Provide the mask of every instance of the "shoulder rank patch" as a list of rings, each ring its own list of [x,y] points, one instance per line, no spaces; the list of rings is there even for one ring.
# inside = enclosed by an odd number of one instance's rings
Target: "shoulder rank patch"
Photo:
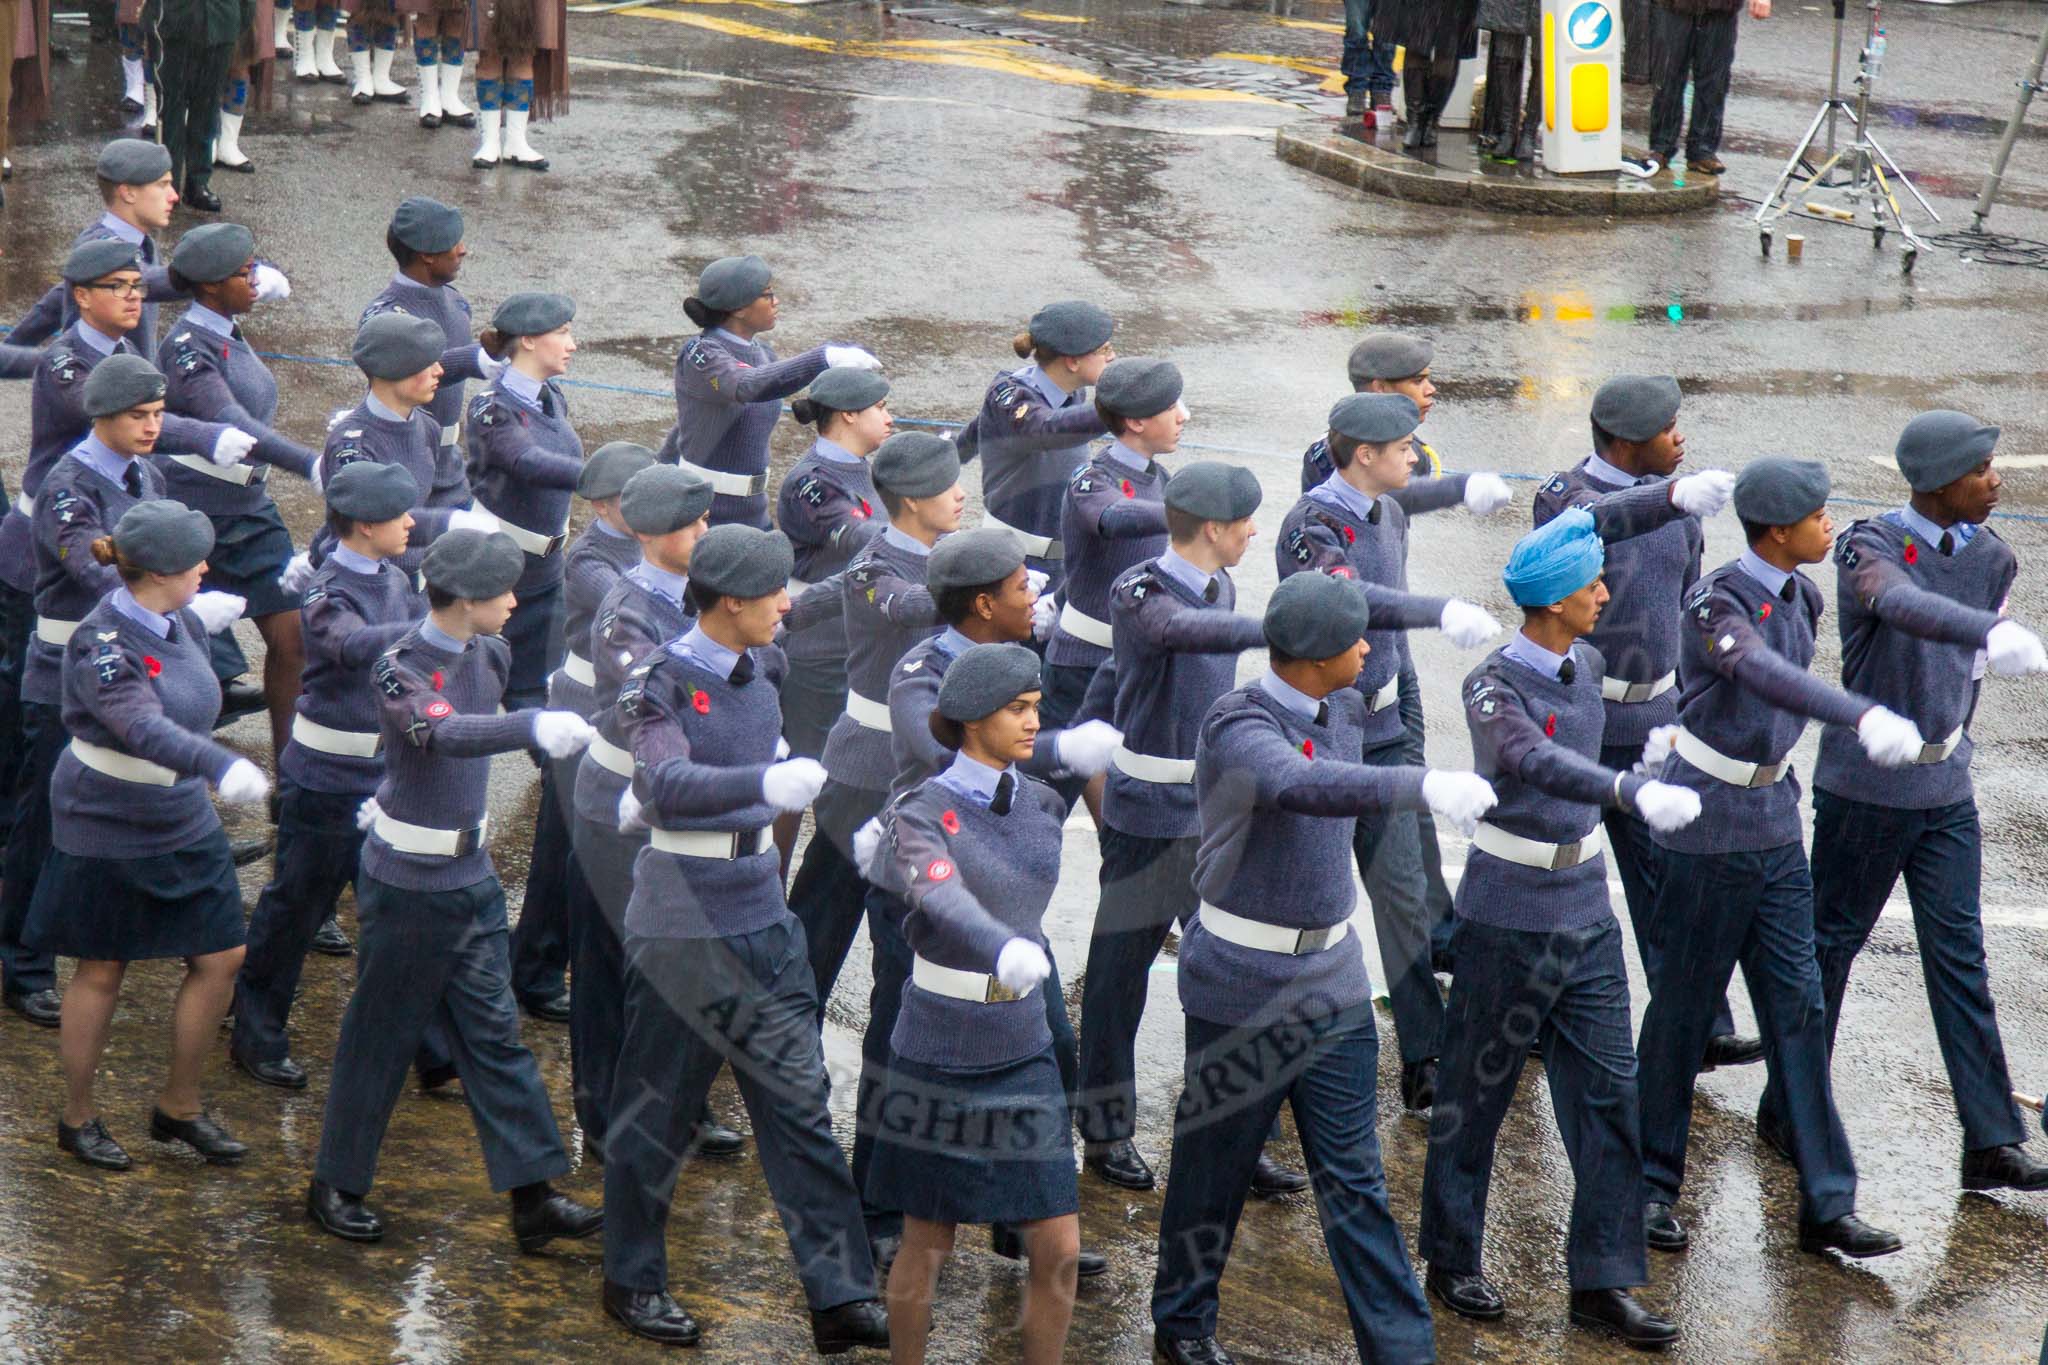
[[[825,498],[825,491],[819,480],[814,476],[807,476],[798,485],[797,494],[814,507],[822,505]]]
[[[84,372],[84,368],[70,351],[56,351],[49,356],[49,363],[52,376],[57,383],[68,386],[76,381]]]
[[[689,359],[693,367],[701,370],[707,368],[709,361],[709,357],[705,352],[701,338],[696,338],[685,344],[684,353]]]
[[[335,451],[332,458],[333,465],[337,470],[349,464],[364,460],[366,456],[359,446],[351,444],[343,446]]]
[[[381,693],[386,697],[395,699],[403,694],[404,688],[403,681],[399,678],[394,657],[389,652],[379,657],[373,668],[373,675]]]
[[[75,517],[79,499],[77,492],[70,488],[64,488],[57,491],[52,501],[57,518],[62,523],[69,525]]]
[[[1017,391],[1014,385],[1006,382],[997,387],[993,395],[995,407],[1006,409],[1017,395]]]
[[[1553,478],[1549,485],[1547,491],[1557,494],[1563,494],[1567,489],[1566,480],[1561,476]]]
[[[93,658],[92,665],[102,687],[111,686],[120,674],[120,655],[112,643],[103,643]]]

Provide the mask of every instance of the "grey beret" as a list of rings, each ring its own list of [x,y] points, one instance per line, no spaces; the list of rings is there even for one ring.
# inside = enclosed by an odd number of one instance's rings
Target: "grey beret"
[[[1244,467],[1213,461],[1201,461],[1186,466],[1171,475],[1164,491],[1164,501],[1169,508],[1210,521],[1235,521],[1252,515],[1262,501],[1262,491],[1254,475]]]
[[[1905,426],[1894,450],[1898,466],[1914,491],[1934,491],[1969,473],[1991,456],[2000,435],[2000,428],[1979,423],[1977,419],[1957,410],[1934,410],[1917,415]]]
[[[157,142],[130,138],[110,140],[99,155],[96,170],[97,177],[121,185],[138,186],[152,184],[171,172],[172,162],[169,150]]]
[[[948,667],[937,698],[937,714],[955,722],[978,721],[990,715],[1023,694],[1042,690],[1040,657],[1031,650],[1015,643],[976,644],[963,652]]]
[[[112,533],[117,549],[129,562],[151,573],[180,575],[204,560],[213,549],[216,534],[210,517],[171,499],[149,499],[136,504],[123,514]]]
[[[575,493],[587,500],[619,497],[629,480],[636,474],[655,463],[655,453],[640,444],[624,441],[612,441],[601,446],[588,457],[578,477]]]
[[[422,573],[429,586],[463,600],[487,601],[512,590],[525,569],[525,554],[504,532],[486,532],[467,528],[443,532],[429,547],[422,561]]]
[[[1733,498],[1738,517],[1745,522],[1771,526],[1789,526],[1806,518],[1825,504],[1831,487],[1828,472],[1822,462],[1767,455],[1750,463],[1737,476]]]
[[[824,370],[810,385],[808,395],[811,401],[821,407],[843,412],[860,411],[882,401],[890,391],[889,382],[874,370],[848,367],[835,367]]]
[[[630,529],[642,535],[664,535],[691,525],[709,513],[713,497],[713,487],[705,478],[677,465],[652,464],[638,470],[627,479],[619,496],[621,515]]]
[[[96,419],[124,412],[144,404],[164,399],[167,389],[166,379],[156,367],[142,357],[126,354],[114,354],[101,361],[88,376],[81,396],[87,418]]]
[[[882,443],[870,459],[870,474],[875,487],[901,497],[928,497],[947,491],[958,483],[960,464],[957,448],[953,441],[928,431],[897,432]]]
[[[491,327],[505,336],[538,336],[552,331],[569,323],[575,316],[575,304],[568,296],[556,293],[526,292],[513,295],[503,301],[494,313]]]
[[[1049,304],[1037,311],[1029,320],[1028,331],[1034,345],[1062,356],[1081,356],[1090,354],[1110,340],[1114,325],[1111,315],[1099,306],[1085,301],[1064,301]]]
[[[1414,432],[1421,423],[1420,409],[1408,396],[1396,393],[1354,393],[1343,398],[1333,405],[1329,415],[1329,430],[1353,440],[1379,444],[1395,441]]]
[[[1347,363],[1349,377],[1356,386],[1376,380],[1386,381],[1406,379],[1420,374],[1431,365],[1434,345],[1425,339],[1402,333],[1382,332],[1369,336],[1357,344],[1350,352]]]
[[[700,276],[696,296],[706,307],[719,312],[731,312],[745,307],[760,297],[769,286],[773,275],[769,267],[758,255],[721,258],[707,265]]]
[[[440,324],[428,318],[395,312],[376,315],[362,322],[352,346],[352,358],[368,378],[393,381],[416,375],[438,363],[447,347],[445,334]]]
[[[170,268],[185,279],[198,283],[214,283],[227,279],[251,262],[255,254],[255,241],[252,231],[239,224],[222,222],[205,224],[186,233],[173,250],[169,259]]]
[[[1364,637],[1370,620],[1365,597],[1354,582],[1320,573],[1297,573],[1283,580],[1269,598],[1263,618],[1263,633],[1269,646],[1298,660],[1326,660],[1346,651]]]
[[[60,275],[67,283],[86,284],[123,269],[139,269],[139,256],[137,246],[117,239],[98,239],[77,245],[67,256]]]
[[[1005,581],[1026,563],[1024,547],[1013,531],[1001,528],[985,527],[951,534],[941,539],[934,548],[927,563],[926,586],[933,593],[960,587],[978,587]]]
[[[455,208],[426,196],[409,196],[399,203],[389,225],[389,231],[396,240],[413,251],[425,254],[436,254],[450,250],[461,242],[465,233],[462,214]]]
[[[1121,417],[1143,419],[1166,411],[1181,399],[1183,387],[1181,374],[1172,363],[1157,359],[1133,357],[1115,360],[1106,366],[1096,386],[1095,397],[1099,406]]]
[[[355,460],[338,469],[323,489],[329,511],[362,523],[392,522],[420,503],[421,491],[415,477],[403,465],[379,463],[371,460]]]
[[[1673,377],[1624,374],[1610,379],[1596,391],[1591,410],[1591,421],[1611,435],[1630,442],[1647,442],[1673,423],[1680,407],[1681,395],[1677,382]]]
[[[786,586],[795,564],[792,543],[779,531],[758,529],[734,523],[711,528],[698,542],[691,557],[690,581],[720,595],[746,599],[764,597]]]

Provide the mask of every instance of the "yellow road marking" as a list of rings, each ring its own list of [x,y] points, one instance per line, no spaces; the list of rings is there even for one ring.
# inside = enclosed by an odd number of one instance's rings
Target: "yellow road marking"
[[[1214,54],[1210,60],[1233,60],[1282,67],[1324,77],[1318,89],[1324,93],[1343,93],[1345,78],[1340,69],[1297,58],[1255,53],[1222,52]]]
[[[1343,24],[1324,21],[1316,21],[1274,17],[1269,20],[1281,26],[1342,35],[1345,30]]]
[[[1065,15],[1029,10],[1018,10],[1017,14],[1019,18],[1042,22],[1082,25],[1092,23],[1092,18],[1080,16]]]

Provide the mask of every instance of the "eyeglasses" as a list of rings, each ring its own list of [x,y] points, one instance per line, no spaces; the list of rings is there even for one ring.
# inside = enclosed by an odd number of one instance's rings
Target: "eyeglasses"
[[[772,301],[776,301],[778,297],[777,293],[773,288],[769,288],[762,291],[758,298]]]
[[[146,289],[140,279],[134,280],[104,281],[92,282],[84,286],[89,289],[108,292],[118,299],[124,300],[142,296]]]

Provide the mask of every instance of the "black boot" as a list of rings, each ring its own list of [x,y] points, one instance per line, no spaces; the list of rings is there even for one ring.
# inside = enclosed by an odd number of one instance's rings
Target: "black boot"
[[[1519,36],[1495,32],[1491,35],[1480,131],[1477,141],[1480,148],[1498,160],[1512,160],[1518,132],[1516,117],[1522,70],[1527,40]]]
[[[1533,164],[1537,158],[1539,129],[1542,115],[1542,77],[1540,56],[1533,55],[1529,65],[1527,97],[1514,150],[1516,160],[1523,165]]]
[[[1411,55],[1403,64],[1403,92],[1407,125],[1402,144],[1404,150],[1412,152],[1422,149],[1429,131],[1430,113],[1432,106],[1429,64]]]

